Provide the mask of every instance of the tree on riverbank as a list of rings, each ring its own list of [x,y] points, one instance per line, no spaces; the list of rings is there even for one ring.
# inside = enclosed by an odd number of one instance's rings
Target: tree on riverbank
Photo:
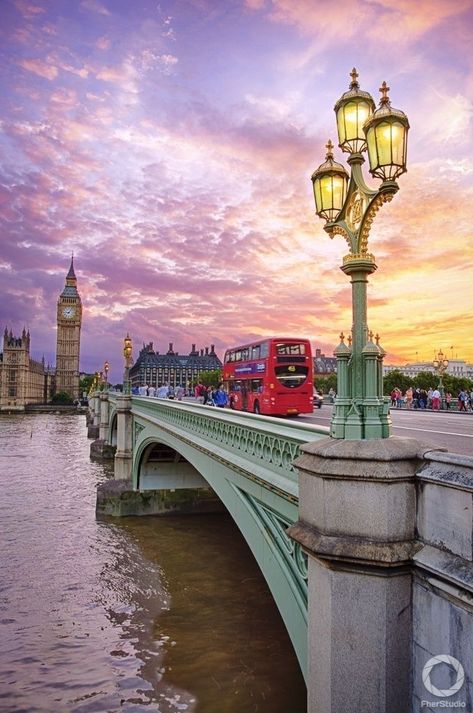
[[[67,393],[63,391],[60,391],[53,396],[51,402],[52,404],[63,405],[72,405],[73,401],[72,397]]]
[[[384,377],[384,394],[389,395],[394,388],[398,388],[404,393],[408,387],[424,389],[435,388],[439,385],[439,375],[426,371],[420,372],[414,377],[408,377],[398,370],[394,370]],[[448,374],[444,374],[442,379],[443,383],[444,392],[450,392],[455,398],[460,390],[465,389],[469,392],[473,389],[473,380],[463,377],[458,377]]]

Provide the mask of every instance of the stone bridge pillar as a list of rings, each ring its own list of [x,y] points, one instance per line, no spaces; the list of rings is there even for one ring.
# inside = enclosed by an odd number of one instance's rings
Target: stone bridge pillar
[[[108,392],[99,392],[96,396],[95,403],[96,413],[99,417],[98,434],[98,438],[92,442],[90,451],[92,457],[104,459],[112,459],[115,454],[115,447],[108,443],[109,435],[109,397]]]
[[[89,407],[88,430],[88,437],[96,439],[99,435],[99,405],[98,392],[94,392],[89,399]]]
[[[96,391],[94,395],[94,419],[93,423],[98,429],[100,426],[100,392]]]
[[[99,399],[100,412],[99,433],[99,439],[105,442],[108,440],[109,430],[109,399],[108,392],[100,392]]]
[[[132,473],[132,422],[133,418],[131,413],[132,401],[131,396],[123,394],[117,397],[116,405],[117,417],[117,447],[115,455],[114,474],[115,480],[130,480]]]
[[[295,462],[299,472],[299,521],[289,528],[290,536],[300,543],[309,557],[308,644],[308,712],[313,713],[405,713],[411,712],[411,600],[411,558],[415,549],[415,471],[423,454],[421,445],[416,440],[391,437],[386,439],[354,440],[327,439],[302,446],[302,454]]]

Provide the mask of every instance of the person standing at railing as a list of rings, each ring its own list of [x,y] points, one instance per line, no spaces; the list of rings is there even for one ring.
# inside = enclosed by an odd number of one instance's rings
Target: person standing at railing
[[[409,386],[405,394],[406,405],[407,409],[412,409],[413,399],[413,389]]]
[[[439,390],[435,388],[432,392],[431,398],[432,402],[432,410],[435,411],[439,411],[440,409],[441,395]]]
[[[198,402],[203,404],[206,392],[206,388],[201,381],[200,381],[195,388],[195,396]]]
[[[427,408],[428,396],[427,391],[424,389],[420,389],[419,396],[419,401],[420,407],[423,411]]]
[[[228,402],[228,398],[226,393],[220,384],[217,389],[213,393],[213,399],[215,406],[222,408],[226,406]]]
[[[167,398],[168,394],[168,385],[166,384],[161,384],[158,388],[157,392],[156,394],[157,398]]]

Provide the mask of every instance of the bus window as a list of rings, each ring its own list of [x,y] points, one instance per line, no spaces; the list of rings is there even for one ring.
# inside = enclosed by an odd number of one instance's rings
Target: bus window
[[[260,358],[265,358],[269,356],[269,342],[267,341],[262,343],[261,342],[260,347],[261,351]]]
[[[296,365],[288,365],[286,366],[279,366],[275,367],[275,372],[278,382],[282,385],[289,388],[294,388],[302,385],[306,381],[308,373],[308,367]]]
[[[276,353],[279,355],[289,356],[294,355],[305,355],[305,344],[301,343],[296,344],[282,343],[277,343],[276,346]]]
[[[261,353],[261,345],[256,345],[251,348],[251,359],[254,360],[260,359]]]
[[[261,393],[263,390],[263,383],[262,379],[255,379],[251,380],[251,391],[254,393]]]

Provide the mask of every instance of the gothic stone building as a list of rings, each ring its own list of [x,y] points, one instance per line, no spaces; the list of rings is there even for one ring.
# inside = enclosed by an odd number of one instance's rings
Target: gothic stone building
[[[193,343],[191,351],[188,355],[181,355],[173,350],[173,344],[170,342],[168,352],[163,354],[154,351],[153,342],[143,346],[136,362],[130,370],[130,379],[133,387],[146,385],[154,387],[165,384],[175,387],[180,385],[187,389],[190,388],[198,382],[203,371],[218,370],[222,368],[222,363],[215,352],[214,345],[198,351]]]
[[[30,333],[24,329],[20,337],[16,337],[6,327],[3,337],[3,352],[0,356],[0,411],[24,411],[27,404],[41,404],[47,401],[51,380],[51,375],[45,367],[44,358],[41,362],[33,360],[30,356]]]

